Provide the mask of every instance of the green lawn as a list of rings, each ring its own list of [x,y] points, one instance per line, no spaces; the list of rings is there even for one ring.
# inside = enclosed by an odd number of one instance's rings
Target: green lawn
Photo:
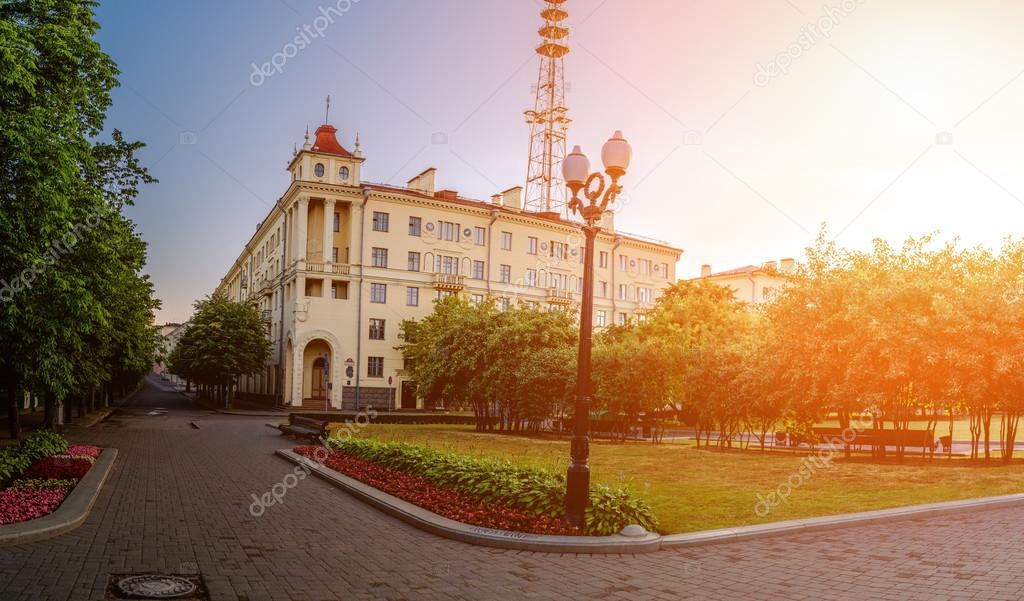
[[[834,459],[831,468],[816,468],[788,498],[763,517],[755,513],[759,493],[766,496],[799,471],[805,457],[788,452],[724,451],[698,449],[691,443],[591,442],[591,464],[594,481],[627,484],[642,493],[655,510],[663,532],[674,533],[958,499],[1024,492],[1024,462],[1009,466],[973,464],[965,459],[906,460],[902,463],[873,461],[866,458]],[[471,426],[429,425],[368,425],[357,435],[384,440],[399,440],[445,449],[461,454],[504,457],[523,464],[565,470],[569,451],[567,439],[475,433]]]

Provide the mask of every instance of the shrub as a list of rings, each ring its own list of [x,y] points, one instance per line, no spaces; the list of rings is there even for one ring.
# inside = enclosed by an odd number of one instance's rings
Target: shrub
[[[37,431],[26,438],[17,445],[0,450],[0,484],[7,482],[22,473],[34,463],[42,458],[62,453],[68,448],[68,442],[62,435],[49,431]]]
[[[406,443],[384,442],[353,438],[329,439],[330,446],[345,454],[406,473],[421,477],[437,486],[465,493],[482,501],[524,510],[535,516],[559,517],[563,515],[565,500],[565,477],[547,470],[517,466],[506,460],[468,457]],[[648,504],[627,489],[613,489],[604,485],[591,488],[591,503],[586,515],[585,535],[605,535],[617,533],[628,524],[638,524],[651,531],[656,530],[657,522]]]
[[[57,488],[33,489],[9,489],[0,491],[0,525],[20,522],[47,515],[56,509],[66,497],[70,489],[65,487]]]

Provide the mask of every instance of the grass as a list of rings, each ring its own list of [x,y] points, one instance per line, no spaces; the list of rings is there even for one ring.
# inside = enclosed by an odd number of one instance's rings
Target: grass
[[[663,532],[675,533],[918,504],[1020,492],[1024,491],[1024,462],[1010,465],[973,463],[965,459],[907,459],[902,462],[836,457],[829,468],[816,468],[788,498],[763,517],[755,512],[759,495],[766,495],[797,474],[806,457],[788,452],[726,451],[698,449],[690,442],[655,445],[649,442],[618,443],[591,441],[591,464],[593,481],[627,485],[641,493],[653,507]],[[549,436],[524,436],[478,433],[469,426],[437,425],[394,425],[372,424],[360,429],[356,435],[381,440],[403,441],[444,449],[460,454],[508,458],[514,462],[561,471],[566,467],[569,450],[568,440]]]

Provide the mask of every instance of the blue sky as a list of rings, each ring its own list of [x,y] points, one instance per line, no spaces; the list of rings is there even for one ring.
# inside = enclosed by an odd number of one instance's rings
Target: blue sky
[[[917,0],[889,3],[849,0],[568,0],[571,52],[566,60],[571,144],[581,144],[596,163],[601,143],[617,128],[633,143],[634,161],[624,181],[627,203],[618,210],[616,227],[668,241],[685,250],[678,271],[683,278],[696,275],[702,262],[721,269],[799,255],[824,222],[843,245],[865,248],[876,235],[892,241],[936,230],[970,244],[994,245],[1024,222],[1020,103],[1024,88],[1024,42],[1016,28],[1024,9],[1010,0],[938,3]],[[312,130],[323,120],[325,96],[332,96],[330,120],[348,148],[358,130],[366,158],[363,179],[400,184],[429,165],[438,168],[438,185],[478,199],[525,181],[528,132],[521,113],[531,105],[538,63],[534,54],[541,3],[535,0],[340,0],[346,9],[270,76],[253,86],[253,66],[269,61],[337,0],[257,0],[241,3],[182,0],[106,0],[98,7],[99,41],[123,71],[106,124],[148,144],[141,157],[161,183],[146,188],[129,213],[150,245],[149,271],[164,305],[159,321],[184,320],[194,300],[212,291],[268,209],[288,185],[285,167],[307,124]],[[784,69],[758,81],[763,66],[781,64]]]

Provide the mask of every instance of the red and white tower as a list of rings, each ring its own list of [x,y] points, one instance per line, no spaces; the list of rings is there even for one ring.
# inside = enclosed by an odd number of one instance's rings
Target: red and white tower
[[[565,101],[564,67],[563,58],[569,51],[566,41],[569,31],[562,24],[569,15],[561,7],[566,0],[546,0],[546,7],[540,12],[545,24],[538,30],[543,40],[535,50],[541,58],[534,109],[525,111],[526,120],[530,127],[530,143],[525,210],[537,212],[553,212],[564,218],[568,218],[565,186],[561,174],[561,164],[566,155],[566,132],[570,121]]]

